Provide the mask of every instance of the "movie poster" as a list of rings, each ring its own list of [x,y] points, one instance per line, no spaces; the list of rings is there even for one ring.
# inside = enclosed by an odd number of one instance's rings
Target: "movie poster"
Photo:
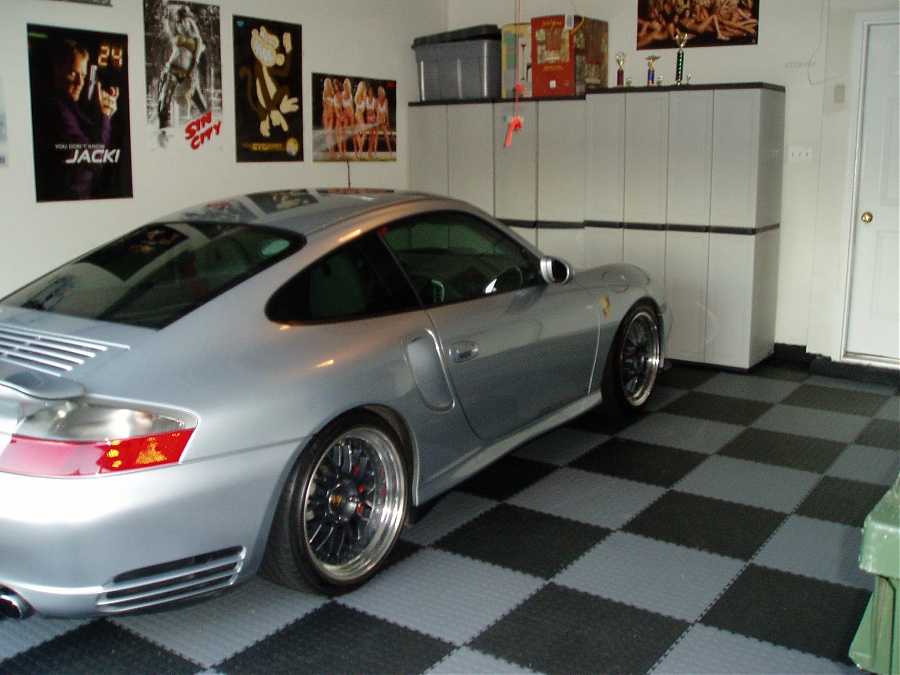
[[[396,81],[352,76],[314,73],[312,77],[313,111],[313,161],[396,161]]]
[[[126,35],[29,24],[27,28],[30,77],[36,193],[38,202],[133,197],[129,115],[128,52]]]
[[[710,2],[706,0],[682,0],[676,3],[665,0],[638,0],[637,45],[638,50],[649,49],[676,48],[675,35],[681,33],[688,36],[686,47],[726,46],[735,45],[754,45],[758,43],[759,9],[760,0],[734,0],[730,2]]]
[[[111,0],[60,0],[63,1],[72,2],[84,4],[90,4],[111,7]]]
[[[301,26],[282,22],[234,16],[234,44],[236,158],[238,162],[277,161],[301,161],[303,157],[301,74]]]
[[[147,92],[147,115],[151,147],[186,152],[222,149],[222,104],[221,59],[219,7],[206,4],[165,0],[145,0],[144,9]]]

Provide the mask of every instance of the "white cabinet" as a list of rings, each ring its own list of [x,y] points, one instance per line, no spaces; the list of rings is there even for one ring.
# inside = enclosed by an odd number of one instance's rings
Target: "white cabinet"
[[[518,112],[522,122],[522,128],[514,134],[511,144],[506,146],[505,141],[510,122],[516,114],[515,103],[510,101],[483,106],[493,112],[494,195],[495,217],[513,225],[514,229],[533,244],[537,243],[536,221],[537,217],[537,103],[533,101],[520,102]]]
[[[512,101],[410,106],[410,187],[465,198],[508,223],[547,253],[565,258],[577,268],[622,261],[635,263],[665,285],[674,316],[668,357],[747,370],[773,352],[779,251],[784,114],[784,88],[759,83],[704,86],[619,89],[590,94],[583,99],[538,99],[519,102],[523,125],[509,148],[504,145],[508,125],[516,110]]]
[[[585,206],[583,177],[586,165],[586,122],[583,100],[567,100],[542,100],[538,102],[537,191],[537,244],[544,253],[563,258],[576,268],[584,268],[586,263],[584,234]]]
[[[460,104],[447,107],[448,195],[467,201],[489,213],[494,214],[494,163],[492,113],[491,107],[479,104]]]
[[[447,128],[448,106],[410,106],[408,118],[410,138],[409,167],[409,189],[444,195],[448,195],[448,135]]]

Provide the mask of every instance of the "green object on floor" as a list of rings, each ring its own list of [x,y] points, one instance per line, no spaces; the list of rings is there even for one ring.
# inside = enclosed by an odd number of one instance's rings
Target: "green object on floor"
[[[873,673],[897,675],[900,671],[900,580],[900,502],[900,476],[894,485],[876,505],[865,519],[860,556],[860,568],[876,576],[875,588],[850,649],[850,657],[860,668]]]

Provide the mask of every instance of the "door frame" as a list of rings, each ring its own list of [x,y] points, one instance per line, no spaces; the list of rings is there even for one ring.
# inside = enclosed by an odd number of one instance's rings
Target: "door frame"
[[[847,353],[847,340],[854,255],[854,244],[857,222],[858,182],[861,162],[865,75],[867,59],[867,38],[870,27],[878,25],[895,24],[900,20],[900,11],[862,12],[855,15],[851,50],[850,54],[851,66],[848,79],[849,131],[848,169],[844,193],[843,219],[840,242],[841,246],[838,331],[832,361],[882,367],[900,368],[900,362],[890,359]]]

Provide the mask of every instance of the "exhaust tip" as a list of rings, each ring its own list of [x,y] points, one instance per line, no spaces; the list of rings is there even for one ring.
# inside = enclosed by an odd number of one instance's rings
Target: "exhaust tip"
[[[34,610],[26,601],[13,591],[4,588],[0,590],[0,618],[19,619],[23,619],[33,614]]]

